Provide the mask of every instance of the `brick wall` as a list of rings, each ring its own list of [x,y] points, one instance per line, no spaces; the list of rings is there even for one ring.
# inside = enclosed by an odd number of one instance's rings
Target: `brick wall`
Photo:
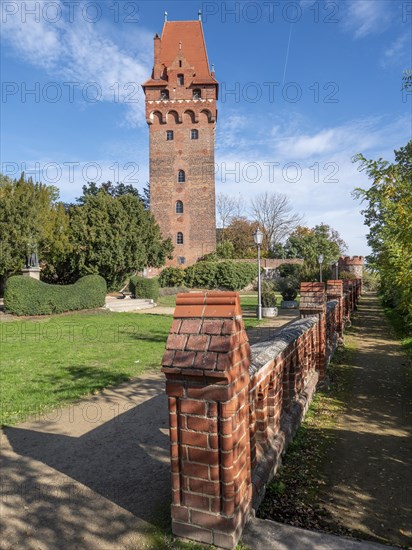
[[[269,342],[261,342],[250,347],[244,327],[238,294],[234,292],[209,292],[178,295],[173,324],[167,341],[162,370],[166,377],[166,390],[169,401],[172,485],[172,530],[176,535],[225,548],[233,548],[239,539],[251,508],[257,509],[264,494],[266,484],[275,473],[285,448],[293,437],[308,408],[319,380],[325,377],[327,366],[339,340],[344,323],[345,303],[351,310],[359,297],[360,287],[358,281],[348,286],[345,294],[341,281],[328,281],[327,292],[324,283],[303,283],[301,287],[301,319],[278,331]]]

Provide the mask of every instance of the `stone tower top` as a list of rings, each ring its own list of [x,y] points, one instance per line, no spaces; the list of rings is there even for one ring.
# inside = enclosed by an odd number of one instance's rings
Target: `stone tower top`
[[[191,85],[204,84],[218,84],[210,70],[201,21],[165,21],[161,37],[157,33],[154,38],[154,65],[151,79],[145,83],[143,87],[158,86],[162,83],[175,83],[170,81],[178,73],[183,73],[187,78],[187,84]]]

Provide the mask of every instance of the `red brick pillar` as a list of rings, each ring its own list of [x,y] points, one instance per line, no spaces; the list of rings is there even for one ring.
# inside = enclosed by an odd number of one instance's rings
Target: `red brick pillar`
[[[177,298],[173,324],[167,341],[162,370],[166,376],[166,390],[169,402],[172,482],[172,528],[173,534],[225,548],[233,548],[239,539],[251,508],[252,489],[251,478],[249,426],[249,381],[250,349],[241,314],[239,295],[233,292],[180,293]]]
[[[325,283],[301,283],[300,292],[300,306],[299,306],[301,318],[315,315],[319,318],[317,338],[316,363],[316,368],[319,373],[319,378],[323,379],[325,375],[326,363],[326,302]]]
[[[344,337],[343,336],[343,331],[344,327],[343,322],[344,314],[343,291],[343,280],[328,280],[326,289],[327,295],[327,301],[337,300],[338,304],[337,311],[337,331],[340,338]]]

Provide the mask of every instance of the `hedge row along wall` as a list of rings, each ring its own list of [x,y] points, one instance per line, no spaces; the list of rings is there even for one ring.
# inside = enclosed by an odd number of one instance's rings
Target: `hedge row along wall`
[[[17,315],[41,315],[54,314],[77,310],[100,308],[105,304],[105,298],[107,290],[105,281],[100,275],[89,275],[78,280],[75,284],[62,286],[48,284],[29,277],[19,276],[12,276],[7,280],[4,297],[5,311]]]
[[[360,295],[360,280],[350,281],[344,293],[342,281],[328,281],[326,289],[324,283],[301,283],[301,319],[280,330],[271,341],[258,343],[250,347],[242,318],[239,297],[236,292],[209,292],[178,295],[174,317],[163,360],[169,408],[172,487],[172,529],[176,535],[225,548],[233,548],[239,539],[251,509],[257,509],[263,497],[266,484],[275,473],[283,451],[294,435],[306,412],[319,380],[324,378],[329,361],[342,335],[345,318],[349,317]]]
[[[256,279],[258,273],[256,262],[248,263],[227,260],[223,261],[200,261],[184,269],[173,267],[165,267],[159,277],[160,286],[164,287],[169,286],[180,286],[184,285],[190,288],[194,288],[198,287],[208,289],[224,288],[230,290],[240,290],[248,285]]]

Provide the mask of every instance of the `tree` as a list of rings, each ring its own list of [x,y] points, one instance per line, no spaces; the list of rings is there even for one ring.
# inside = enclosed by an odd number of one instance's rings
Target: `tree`
[[[23,172],[21,176],[17,181],[1,175],[0,176],[0,277],[4,280],[12,274],[21,271],[26,262],[26,257],[36,248],[42,268],[46,269],[60,258],[70,253],[70,244],[68,238],[68,216],[62,204],[58,202],[59,193],[56,187],[35,182],[30,178],[26,180]]]
[[[216,203],[217,218],[218,226],[222,228],[222,235],[225,229],[230,222],[231,218],[235,215],[236,209],[236,199],[230,196],[220,192],[217,196]]]
[[[118,197],[129,194],[135,196],[141,200],[144,201],[140,194],[138,190],[130,184],[125,184],[121,182],[116,184],[109,181],[103,183],[99,186],[94,182],[88,182],[85,186],[84,184],[82,188],[83,194],[79,197],[75,199],[78,204],[84,204],[87,196],[96,196],[100,190],[104,190],[108,194],[113,197]]]
[[[163,240],[159,228],[150,212],[145,211],[142,201],[134,194],[129,193],[113,196],[102,188],[95,194],[86,194],[83,204],[75,206],[70,210],[70,229],[73,248],[70,261],[71,269],[76,278],[88,274],[97,273],[105,278],[110,289],[118,289],[130,275],[147,267],[161,267],[173,249],[170,239]]]
[[[256,247],[253,236],[258,226],[258,224],[243,217],[238,218],[233,218],[225,231],[225,240],[232,243],[234,251],[234,256],[237,258],[254,258],[256,255]]]
[[[359,163],[359,169],[366,172],[372,182],[369,189],[356,188],[353,195],[365,203],[365,207],[362,211],[365,217],[365,223],[369,228],[367,239],[373,253],[368,258],[368,265],[379,273],[383,295],[385,302],[395,307],[405,319],[408,325],[412,328],[412,170],[412,140],[395,152],[395,161],[391,163],[381,158],[377,160],[369,160],[360,154],[356,155],[353,160]]]
[[[300,226],[290,235],[285,244],[285,250],[288,258],[302,258],[306,261],[300,275],[308,280],[318,280],[319,274],[319,266],[318,259],[321,254],[323,255],[323,264],[324,268],[335,262],[342,253],[347,249],[347,245],[340,236],[339,233],[328,225],[323,223],[312,228],[304,227]]]
[[[281,242],[293,231],[295,230],[301,220],[301,216],[293,213],[292,208],[286,195],[278,193],[270,193],[266,192],[257,195],[251,202],[250,212],[253,220],[257,222],[264,235],[262,249],[269,253],[272,247]]]
[[[144,206],[146,210],[150,210],[150,182],[147,182],[144,188],[143,189],[143,198],[142,198]]]

